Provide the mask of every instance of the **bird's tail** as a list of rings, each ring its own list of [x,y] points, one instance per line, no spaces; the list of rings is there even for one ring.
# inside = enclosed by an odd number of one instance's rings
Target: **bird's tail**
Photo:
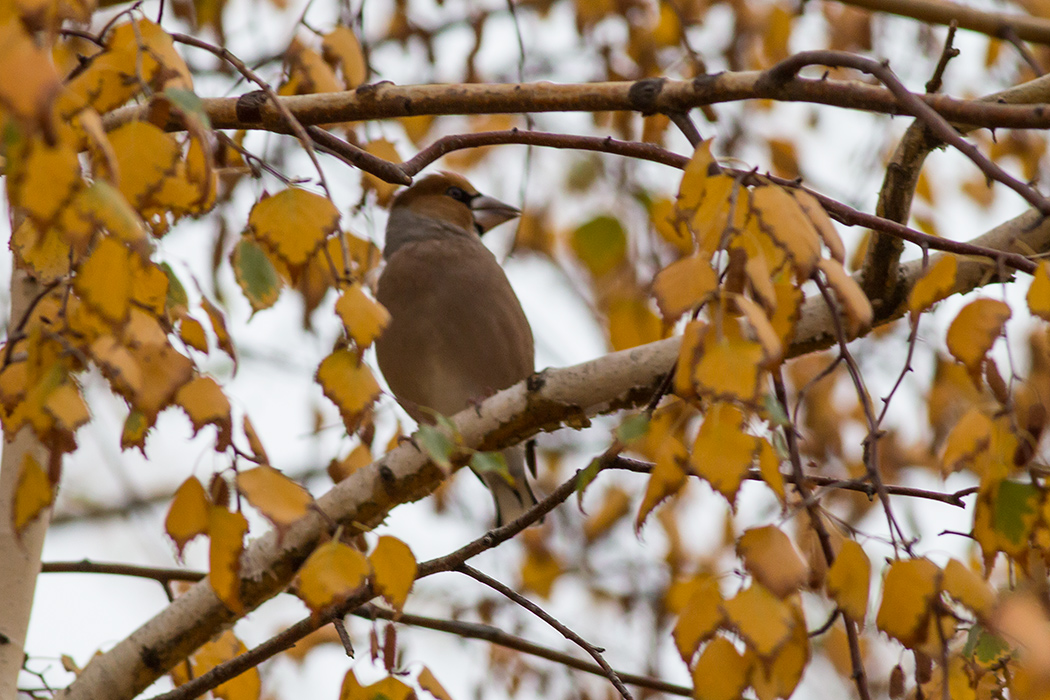
[[[496,512],[496,527],[501,526],[516,519],[537,503],[526,476],[524,447],[519,445],[502,451],[508,470],[514,481],[512,486],[501,473],[491,471],[477,474],[493,494]]]

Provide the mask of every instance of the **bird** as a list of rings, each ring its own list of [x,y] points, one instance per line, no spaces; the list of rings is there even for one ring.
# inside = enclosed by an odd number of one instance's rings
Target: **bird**
[[[395,398],[412,418],[421,424],[434,422],[433,412],[449,416],[530,376],[534,370],[534,342],[531,327],[501,265],[480,238],[485,232],[520,215],[519,209],[479,193],[462,175],[442,171],[419,179],[392,200],[383,250],[385,266],[378,280],[376,298],[389,311],[389,323],[375,343],[378,365]],[[477,473],[494,497],[497,527],[517,518],[537,502],[525,474],[525,448],[519,444],[502,451],[513,484],[499,470]]]

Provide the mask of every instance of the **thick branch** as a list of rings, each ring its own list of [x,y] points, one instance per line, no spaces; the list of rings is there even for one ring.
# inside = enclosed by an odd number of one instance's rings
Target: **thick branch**
[[[651,81],[657,88],[645,91],[636,88],[642,81],[574,84],[529,83],[525,84],[469,84],[398,86],[387,83],[363,86],[353,91],[280,97],[281,102],[303,126],[424,115],[621,111],[680,113],[706,105],[752,99],[806,102],[892,115],[911,113],[888,89],[855,81],[798,78],[786,81],[769,80],[770,71],[746,71],[705,75],[689,81]],[[993,128],[1050,128],[1050,110],[1043,105],[1029,106],[1004,105],[915,93],[915,97],[953,123]],[[202,106],[215,129],[262,129],[285,134],[289,128],[286,118],[268,101],[245,108],[240,98],[202,98]],[[105,120],[107,129],[143,117],[145,107],[131,106],[110,113]],[[174,118],[166,127],[178,131],[183,125]]]
[[[1009,30],[1022,40],[1042,44],[1050,44],[1050,21],[1027,15],[990,12],[942,0],[838,0],[844,4],[879,12],[894,14],[919,20],[925,23],[947,25],[954,21],[962,28],[1005,39]]]

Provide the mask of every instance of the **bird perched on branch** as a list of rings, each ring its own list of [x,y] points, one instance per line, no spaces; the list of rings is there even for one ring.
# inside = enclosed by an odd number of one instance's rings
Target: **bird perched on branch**
[[[397,195],[392,204],[383,254],[387,263],[378,283],[377,298],[390,313],[390,323],[376,343],[378,364],[397,400],[417,422],[432,423],[435,419],[426,409],[450,416],[483,398],[527,378],[534,370],[534,347],[531,329],[520,304],[495,256],[482,244],[480,236],[488,230],[519,215],[519,209],[478,193],[464,177],[449,172],[426,176]],[[495,500],[497,525],[513,520],[537,502],[526,479],[524,447],[516,446],[502,451],[513,483],[497,470],[478,473]]]

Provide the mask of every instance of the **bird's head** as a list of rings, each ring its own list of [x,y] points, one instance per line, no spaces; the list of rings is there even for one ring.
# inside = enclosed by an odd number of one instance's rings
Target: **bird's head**
[[[387,258],[398,248],[409,242],[449,235],[480,235],[494,227],[520,215],[520,210],[493,198],[480,194],[463,176],[453,173],[442,172],[422,178],[396,196],[392,204],[390,218],[388,222],[384,254]]]

